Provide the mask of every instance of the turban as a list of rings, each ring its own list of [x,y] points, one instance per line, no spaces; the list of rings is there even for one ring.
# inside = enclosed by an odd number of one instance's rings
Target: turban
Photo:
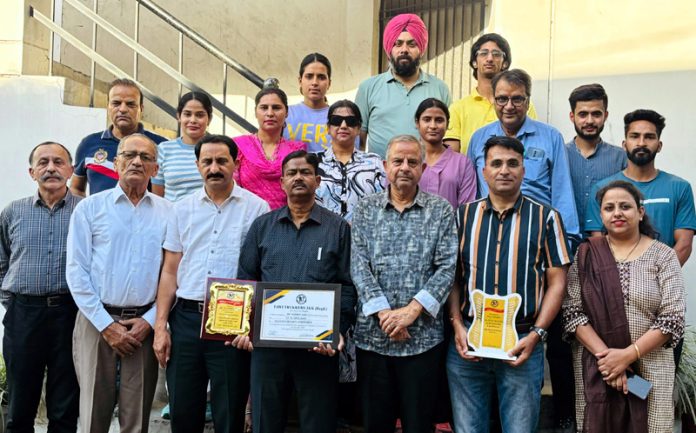
[[[383,47],[389,59],[391,58],[391,51],[399,35],[403,32],[408,32],[416,42],[421,53],[425,53],[428,43],[428,32],[426,27],[420,17],[414,14],[400,14],[391,19],[385,27],[383,35]]]

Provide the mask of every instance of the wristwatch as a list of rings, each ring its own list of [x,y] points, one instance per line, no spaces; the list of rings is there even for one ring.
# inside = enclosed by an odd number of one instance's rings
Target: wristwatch
[[[535,326],[531,326],[530,328],[530,332],[533,332],[539,335],[541,341],[545,343],[548,338],[548,332],[544,329],[540,327]]]

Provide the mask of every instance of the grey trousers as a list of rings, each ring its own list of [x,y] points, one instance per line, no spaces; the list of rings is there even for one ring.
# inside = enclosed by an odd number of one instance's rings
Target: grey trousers
[[[153,332],[142,342],[142,346],[131,356],[121,357],[112,349],[97,330],[82,313],[78,313],[73,334],[73,359],[80,388],[79,423],[81,432],[100,433],[108,433],[118,395],[120,433],[147,433],[149,425],[149,419],[157,381],[157,363],[153,350]],[[120,388],[116,389],[117,363],[120,359]],[[113,316],[114,320],[119,320],[119,316]]]

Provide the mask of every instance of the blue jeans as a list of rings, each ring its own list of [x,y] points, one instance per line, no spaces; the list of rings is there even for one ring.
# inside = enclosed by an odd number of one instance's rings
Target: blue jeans
[[[534,433],[537,429],[540,407],[541,388],[543,384],[544,364],[543,343],[537,344],[528,360],[520,366],[513,367],[500,360],[483,358],[479,363],[461,359],[452,340],[449,347],[446,362],[455,431],[459,433],[488,433],[489,425],[491,393],[494,385],[497,389],[499,399],[502,430],[506,433]]]

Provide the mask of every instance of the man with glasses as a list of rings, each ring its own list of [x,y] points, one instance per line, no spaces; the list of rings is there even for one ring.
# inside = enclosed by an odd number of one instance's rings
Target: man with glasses
[[[79,421],[81,432],[108,433],[118,395],[120,431],[126,433],[147,431],[158,371],[153,348],[153,333],[156,311],[154,304],[162,258],[162,246],[171,205],[168,201],[147,191],[148,182],[157,172],[157,145],[144,134],[135,134],[122,138],[114,162],[119,178],[117,185],[112,189],[86,198],[77,205],[71,219],[67,242],[66,278],[73,298],[79,309],[73,333],[73,358],[80,389]],[[116,381],[117,371],[121,375],[118,388]]]
[[[381,158],[385,158],[387,143],[393,137],[400,134],[419,136],[413,120],[417,106],[426,98],[434,97],[449,105],[450,95],[447,85],[440,79],[421,70],[420,63],[427,51],[428,43],[428,31],[422,20],[416,14],[400,14],[391,19],[385,28],[382,43],[390,65],[389,70],[383,73],[364,80],[360,85],[356,95],[355,102],[363,116],[360,136],[362,149],[377,153]]]
[[[511,64],[511,51],[508,41],[500,35],[495,33],[489,33],[481,36],[471,47],[469,65],[473,70],[473,76],[477,81],[477,85],[470,95],[455,102],[449,107],[450,115],[449,127],[444,138],[446,144],[454,150],[466,154],[471,136],[478,129],[497,120],[493,104],[493,92],[491,81],[497,73],[508,70]],[[537,115],[531,100],[527,114],[533,119],[537,119]]]
[[[114,160],[119,142],[122,138],[135,133],[143,134],[157,144],[166,140],[166,138],[146,130],[140,122],[143,109],[143,94],[137,84],[132,80],[121,78],[110,83],[108,94],[107,112],[112,125],[104,131],[90,134],[81,141],[76,150],[74,172],[70,185],[71,193],[84,197],[87,192],[87,187],[89,183],[89,193],[93,194],[116,186],[118,179],[118,174],[114,164]]]
[[[531,90],[531,77],[522,69],[513,69],[499,73],[493,78],[492,83],[497,121],[478,129],[472,136],[467,155],[477,168],[478,180],[478,197],[485,197],[488,193],[488,187],[481,172],[485,166],[484,151],[484,144],[491,136],[507,136],[516,138],[522,142],[525,148],[524,162],[525,172],[522,188],[522,193],[534,200],[558,210],[568,234],[575,237],[579,236],[579,224],[575,205],[568,161],[562,136],[558,130],[549,125],[531,119],[526,115],[529,109]]]

